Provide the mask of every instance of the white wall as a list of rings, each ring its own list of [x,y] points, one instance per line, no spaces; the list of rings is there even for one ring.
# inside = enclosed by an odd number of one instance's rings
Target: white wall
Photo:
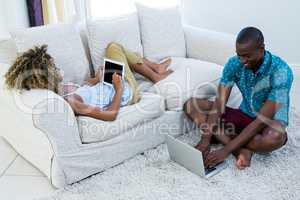
[[[7,27],[5,20],[6,16],[5,18],[6,15],[5,14],[4,6],[2,5],[2,1],[4,0],[1,0],[0,13],[0,41],[2,37],[3,38],[4,38],[8,36]]]
[[[253,0],[249,1],[239,0],[182,0],[184,21],[189,24],[209,29],[236,34],[245,26],[255,26],[261,29],[265,35],[267,48],[287,61],[291,64],[300,66],[300,0]]]
[[[29,26],[29,21],[28,17],[26,4],[26,0],[0,0],[0,38],[3,37],[8,36],[9,31],[19,28],[24,28]]]
[[[142,3],[148,5],[155,6],[153,7],[160,6],[168,6],[179,5],[181,0],[88,0],[91,4],[91,17],[95,18],[102,17],[103,17],[126,14],[126,13],[130,13],[136,10],[135,5],[136,2]]]

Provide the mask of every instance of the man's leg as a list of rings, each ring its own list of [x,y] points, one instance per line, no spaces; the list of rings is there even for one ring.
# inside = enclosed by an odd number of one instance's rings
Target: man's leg
[[[207,121],[209,114],[211,111],[213,104],[213,102],[204,99],[192,98],[191,97],[184,105],[184,112],[202,131],[204,135],[207,130],[208,126]],[[231,141],[231,137],[227,135],[226,135],[224,127],[220,126],[219,125],[218,132],[214,133],[211,139],[210,143],[220,143],[224,145]],[[196,148],[200,150],[201,152],[201,146],[202,138],[198,144],[197,144]],[[233,152],[236,157],[239,155],[239,152]],[[207,153],[210,153],[208,152],[204,152],[203,156],[207,156]]]
[[[266,153],[271,152],[282,147],[286,142],[287,140],[287,135],[283,127],[280,122],[274,121],[271,124],[264,128],[264,129],[261,134],[257,134],[249,143],[242,148],[233,153],[236,157],[237,158],[236,162],[236,166],[240,169],[245,169],[245,168],[250,166],[252,156],[252,152],[259,153]],[[233,139],[226,135],[221,133],[222,134],[215,135],[216,139],[225,145]],[[220,132],[222,131],[221,129]]]
[[[187,116],[199,127],[207,127],[205,126],[200,126],[207,123],[207,119],[212,107],[213,103],[213,102],[203,99],[194,98],[190,98],[184,105],[184,111]],[[232,138],[225,133],[224,127],[219,127],[218,131],[212,137],[222,144],[225,145],[229,142],[230,142]]]
[[[250,150],[260,153],[266,153],[271,152],[280,148],[286,143],[287,139],[287,134],[284,128],[281,123],[277,121],[274,121],[266,127],[262,132],[263,133],[257,135],[248,143],[246,147]]]
[[[194,98],[190,98],[184,105],[184,111],[187,116],[199,127],[205,127],[200,125],[207,124],[208,112],[206,111],[210,111],[212,107],[213,103],[207,100]],[[213,138],[217,140],[219,142],[224,145],[228,144],[234,137],[234,135],[228,136],[225,132],[226,130],[221,125],[216,133],[214,133]],[[240,156],[243,160],[242,165],[245,167],[250,165],[251,155],[252,157],[252,152],[246,149],[242,148],[234,152],[233,153],[237,159],[238,160]],[[242,169],[242,167],[238,166],[238,168]],[[199,143],[200,144],[201,140]]]
[[[283,146],[287,140],[287,136],[282,126],[279,122],[274,122],[264,129],[262,133],[257,135],[246,145],[242,148],[232,153],[237,157],[236,165],[239,169],[243,169],[249,166],[251,161],[252,152],[256,152],[260,153],[273,151]],[[206,100],[200,99],[192,98],[186,102],[184,106],[184,110],[187,116],[199,127],[201,127],[201,124],[207,123],[207,118],[208,116],[207,111],[210,111],[212,106],[212,102]],[[228,136],[224,127],[220,127],[217,133],[214,133],[213,137],[225,146],[227,144],[238,135],[232,134]],[[241,115],[240,117],[239,115],[238,120],[243,120]],[[239,123],[238,121],[234,123]]]
[[[241,170],[246,168],[250,166],[252,156],[253,152],[245,147],[243,147],[231,153],[236,157],[236,164],[237,168]],[[226,135],[224,128],[220,128],[217,134],[214,134],[215,139],[225,146],[226,145],[238,135],[232,135],[230,136]]]
[[[208,128],[207,120],[212,108],[213,104],[214,103],[210,101],[205,99],[194,98],[190,98],[189,100],[185,102],[184,107],[184,111],[187,116],[188,117],[193,121],[202,132],[202,134],[205,134],[207,132]],[[209,143],[218,143],[218,141],[216,141],[214,135]],[[197,144],[196,148],[200,150],[201,149],[200,145],[201,147],[202,138],[198,144]],[[205,152],[208,153],[210,152]]]
[[[201,127],[201,125],[207,123],[208,111],[210,111],[212,107],[213,104],[214,103],[205,99],[194,98],[190,98],[189,100],[185,102],[184,107],[183,109],[186,115],[199,127]]]
[[[217,138],[215,139],[224,145],[226,145],[233,139],[245,128],[252,122],[253,122],[254,118],[252,118],[246,115],[238,109],[230,108],[231,107],[226,107],[225,113],[221,116],[221,126],[219,126],[218,132],[214,133],[214,137]],[[238,149],[231,153],[236,157],[237,162],[242,157],[244,161],[243,163],[243,167],[242,167],[238,165],[236,166],[240,169],[246,168],[244,167],[250,166],[251,156],[252,158],[252,152],[244,147]]]
[[[239,169],[243,169],[250,166],[252,156],[253,152],[248,149],[244,147],[232,152],[232,153],[236,158],[236,165]],[[222,127],[220,127],[217,133],[214,133],[213,138],[214,136],[215,140],[219,142],[225,146],[226,145],[233,139],[238,135],[234,134],[230,134],[226,133],[226,128]]]
[[[287,135],[282,126],[281,123],[274,121],[263,130],[261,134],[257,134],[245,147],[240,153],[237,159],[236,164],[239,169],[243,169],[246,167],[250,166],[250,164],[252,153],[250,152],[263,153],[267,153],[271,152],[280,148],[286,143],[287,139]]]

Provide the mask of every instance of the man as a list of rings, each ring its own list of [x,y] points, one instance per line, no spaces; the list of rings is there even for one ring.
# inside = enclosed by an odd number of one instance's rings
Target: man
[[[204,158],[204,162],[206,166],[213,166],[223,161],[232,153],[236,156],[236,165],[240,170],[250,166],[251,159],[253,152],[264,153],[273,151],[283,146],[287,141],[287,134],[285,129],[288,124],[289,98],[289,94],[293,79],[293,75],[291,70],[287,64],[280,58],[265,50],[264,38],[262,32],[256,28],[252,27],[247,27],[240,31],[236,40],[236,51],[237,55],[229,59],[223,70],[222,76],[218,88],[218,94],[214,102],[204,99],[191,98],[184,104],[184,110],[187,116],[192,119],[203,132],[201,139],[196,148],[203,152]],[[243,100],[238,110],[226,106],[232,88],[235,83],[241,92]],[[210,144],[215,140],[223,144],[223,148],[210,152]]]

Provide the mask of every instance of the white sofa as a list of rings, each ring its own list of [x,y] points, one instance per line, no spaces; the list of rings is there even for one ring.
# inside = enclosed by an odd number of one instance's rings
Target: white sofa
[[[52,184],[57,187],[63,187],[67,184],[71,184],[118,164],[131,157],[164,142],[164,134],[170,134],[177,135],[188,132],[192,127],[191,123],[186,119],[182,111],[182,106],[185,100],[194,95],[208,97],[214,94],[214,87],[217,83],[222,69],[221,65],[225,63],[228,57],[234,54],[234,36],[227,34],[206,30],[186,25],[181,26],[184,36],[184,52],[186,56],[178,57],[170,54],[172,61],[171,68],[175,71],[169,77],[153,86],[150,82],[143,79],[138,79],[143,92],[141,101],[137,104],[122,108],[116,120],[112,122],[106,122],[86,117],[76,117],[68,104],[63,98],[48,90],[33,90],[20,93],[8,91],[5,89],[3,76],[16,55],[17,50],[15,40],[10,40],[1,44],[0,69],[1,80],[0,107],[2,119],[1,131],[3,136],[21,155],[35,166],[48,177]],[[93,58],[95,52],[91,52],[91,30],[86,31],[85,28],[80,32],[90,66],[95,65]],[[136,19],[138,31],[144,31],[140,14],[140,25]],[[142,47],[144,34],[142,33],[139,41],[135,41]],[[231,105],[237,105],[239,98],[232,98]],[[105,23],[116,23],[116,19],[105,19]],[[147,56],[148,52],[144,49],[143,54],[151,60],[151,56]],[[35,30],[35,32],[43,31],[44,26]],[[111,37],[115,37],[117,41],[119,36],[114,33]],[[122,23],[126,23],[127,18],[122,17]],[[90,23],[99,25],[99,21]],[[102,44],[104,48],[108,41]],[[89,37],[90,44],[86,43]],[[126,47],[131,48],[128,43]]]

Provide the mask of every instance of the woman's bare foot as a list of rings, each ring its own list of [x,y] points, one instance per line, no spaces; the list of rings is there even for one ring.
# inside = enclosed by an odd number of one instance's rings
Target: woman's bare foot
[[[152,81],[155,83],[156,83],[164,79],[172,73],[173,73],[173,70],[170,69],[161,74],[157,74],[156,78]]]
[[[236,158],[236,165],[238,169],[242,170],[248,167],[250,167],[252,155],[254,153],[247,149],[241,149],[238,154]]]
[[[171,58],[169,58],[163,62],[159,64],[157,64],[157,67],[156,72],[160,74],[163,74],[167,72],[167,69],[170,65],[172,61]]]
[[[148,66],[154,71],[159,74],[163,74],[167,72],[167,69],[171,63],[171,58],[169,58],[163,62],[159,64],[148,61],[150,60],[144,59],[144,64],[146,64]]]

